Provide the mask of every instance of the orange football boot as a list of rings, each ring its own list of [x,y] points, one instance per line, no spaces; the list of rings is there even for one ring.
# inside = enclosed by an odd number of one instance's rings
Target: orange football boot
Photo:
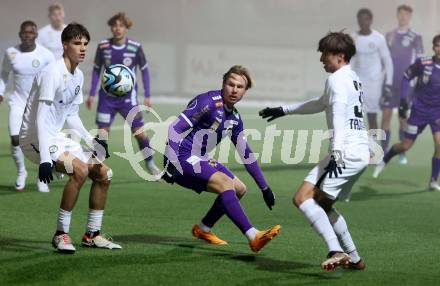
[[[193,226],[192,231],[192,235],[196,238],[203,240],[211,244],[220,245],[225,245],[229,244],[225,241],[217,237],[212,231],[206,232],[204,232],[197,224]]]
[[[257,253],[269,242],[275,238],[279,233],[281,229],[281,225],[276,225],[271,228],[267,230],[263,231],[259,231],[256,235],[255,239],[249,242],[250,247],[253,252]]]

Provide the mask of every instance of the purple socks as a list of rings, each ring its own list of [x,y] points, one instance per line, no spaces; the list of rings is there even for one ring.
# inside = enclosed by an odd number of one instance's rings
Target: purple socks
[[[146,137],[143,138],[138,140],[139,149],[141,150],[145,159],[145,161],[148,161],[152,159],[153,151],[150,146],[149,139]]]
[[[218,195],[215,201],[213,206],[208,212],[208,213],[202,221],[206,226],[211,227],[213,222],[217,221],[221,216],[219,211],[221,207],[234,224],[240,229],[243,234],[248,230],[252,228],[252,226],[243,210],[237,197],[234,190],[228,190]]]

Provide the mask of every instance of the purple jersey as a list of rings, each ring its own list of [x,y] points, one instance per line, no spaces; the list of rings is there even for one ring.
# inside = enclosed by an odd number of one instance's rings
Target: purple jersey
[[[94,97],[102,68],[114,64],[123,64],[131,69],[136,75],[136,65],[141,70],[143,83],[145,92],[145,98],[150,96],[149,76],[148,65],[141,44],[127,38],[125,44],[121,46],[118,46],[111,44],[111,40],[104,40],[98,44],[98,45],[95,57],[94,66],[92,77],[92,82],[90,91],[90,95]],[[104,97],[114,99],[114,97],[109,97],[101,86],[99,93],[100,97]],[[136,84],[131,96],[136,97],[137,88],[137,84]]]
[[[404,75],[404,79],[402,83],[402,98],[407,98],[409,90],[409,81],[417,76],[417,81],[413,97],[413,107],[418,110],[428,113],[432,111],[437,114],[439,113],[440,105],[440,65],[436,64],[433,57],[425,57],[415,60],[417,61],[407,69]]]
[[[386,39],[391,55],[393,63],[393,86],[394,90],[398,92],[400,89],[401,82],[403,78],[403,75],[407,68],[413,63],[417,56],[420,56],[424,54],[422,39],[421,35],[411,30],[403,32],[396,29],[386,34]]]
[[[176,121],[171,125],[170,130],[168,144],[172,151],[176,155],[171,155],[168,150],[167,156],[170,161],[182,161],[182,165],[187,163],[190,157],[196,160],[210,160],[208,153],[219,144],[224,137],[230,137],[244,163],[245,167],[252,176],[260,188],[264,189],[268,186],[261,172],[260,168],[250,147],[246,141],[243,132],[243,122],[239,113],[235,108],[230,110],[224,105],[221,90],[216,90],[201,94],[192,99]],[[185,133],[190,130],[188,134]]]

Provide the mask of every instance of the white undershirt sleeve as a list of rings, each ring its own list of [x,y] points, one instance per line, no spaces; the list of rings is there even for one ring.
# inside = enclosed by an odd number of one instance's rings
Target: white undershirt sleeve
[[[282,106],[283,110],[285,114],[312,114],[321,112],[325,109],[326,105],[325,105],[323,96],[319,97],[321,98],[317,98],[301,103]]]
[[[385,80],[385,84],[390,85],[392,85],[393,79],[393,65],[391,56],[388,47],[384,38],[382,40],[379,46],[379,53],[383,64],[385,69],[386,76]]]
[[[74,104],[70,109],[66,119],[66,123],[68,127],[68,128],[72,129],[78,133],[81,138],[85,141],[87,145],[92,146],[93,140],[94,138],[84,126],[79,116],[79,105]]]
[[[52,102],[48,101],[39,101],[37,115],[37,120],[36,125],[37,129],[39,146],[40,158],[40,164],[46,162],[53,163],[51,158],[49,149],[50,145],[50,137],[47,133],[46,129],[48,125],[46,119],[50,113],[50,109]]]
[[[341,151],[343,150],[345,134],[345,126],[346,114],[347,104],[341,101],[336,101],[332,103],[332,108],[333,130],[333,139],[332,144],[333,142],[332,150],[337,150]]]
[[[4,96],[5,91],[7,83],[8,83],[9,75],[12,68],[10,60],[7,54],[8,53],[5,53],[2,64],[2,67],[0,77],[0,96]]]

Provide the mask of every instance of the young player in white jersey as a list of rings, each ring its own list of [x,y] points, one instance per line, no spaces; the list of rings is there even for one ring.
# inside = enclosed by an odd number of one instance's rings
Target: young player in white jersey
[[[372,13],[369,9],[363,8],[358,11],[357,17],[360,30],[352,34],[356,47],[356,56],[352,59],[351,64],[352,68],[359,76],[363,84],[365,99],[365,105],[368,119],[369,129],[378,129],[377,115],[381,110],[381,100],[382,94],[385,98],[391,96],[391,89],[393,78],[393,69],[392,60],[384,36],[371,28],[373,17]],[[383,71],[385,71],[385,84],[383,77]]]
[[[363,116],[363,85],[354,71],[350,68],[349,61],[356,52],[356,48],[352,39],[349,34],[340,33],[330,33],[320,40],[318,49],[322,54],[320,60],[324,65],[324,69],[331,74],[326,81],[324,93],[321,97],[302,103],[260,110],[260,115],[269,121],[287,114],[311,114],[325,111],[329,130],[333,131],[330,143],[330,153],[312,169],[294,196],[293,202],[311,223],[312,227],[322,236],[327,244],[329,253],[328,258],[321,265],[324,270],[331,270],[339,266],[361,270],[365,268],[365,264],[358,254],[344,218],[333,206],[336,200],[345,198],[350,192],[353,185],[368,165],[370,155],[367,132],[364,125]]]
[[[83,74],[77,66],[84,61],[86,50],[90,37],[86,28],[79,24],[71,23],[64,30],[61,37],[64,51],[62,58],[44,68],[35,78],[27,103],[20,132],[20,145],[26,157],[33,162],[39,165],[39,180],[49,184],[53,179],[52,173],[55,171],[67,174],[69,179],[64,188],[58,215],[57,228],[51,244],[60,252],[67,253],[74,253],[75,249],[69,236],[69,231],[72,211],[76,203],[81,188],[88,176],[92,181],[90,193],[88,219],[86,231],[82,240],[81,246],[114,249],[122,248],[100,234],[104,209],[108,190],[112,176],[112,170],[102,162],[103,157],[108,158],[107,144],[98,138],[93,138],[85,128],[79,116],[79,106],[83,101],[82,87],[84,79]],[[62,131],[65,123],[73,135],[77,135],[86,142],[88,146],[94,146],[90,153],[84,147],[72,139],[66,137]]]
[[[64,21],[65,15],[63,6],[59,3],[55,3],[50,5],[48,9],[48,16],[50,23],[42,28],[38,31],[39,36],[38,37],[37,42],[45,47],[51,51],[54,55],[56,59],[60,59],[63,54],[63,48],[61,40],[61,34],[66,25],[65,25]]]
[[[37,27],[35,23],[31,21],[25,21],[20,25],[19,37],[21,41],[20,45],[9,47],[6,51],[3,60],[0,81],[0,103],[2,102],[10,74],[12,74],[12,91],[10,95],[9,102],[10,111],[8,123],[11,142],[11,153],[17,168],[17,176],[15,185],[16,191],[23,191],[25,187],[27,172],[25,168],[24,157],[23,153],[19,145],[19,132],[26,103],[32,84],[34,76],[44,67],[55,60],[51,52],[41,46],[36,44],[35,40],[37,36]],[[47,185],[37,180],[37,187],[39,192],[49,192]]]

